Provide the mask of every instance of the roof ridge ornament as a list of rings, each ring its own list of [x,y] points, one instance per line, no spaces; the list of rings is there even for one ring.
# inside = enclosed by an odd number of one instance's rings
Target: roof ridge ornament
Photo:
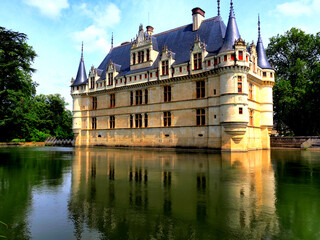
[[[82,41],[81,54],[81,62],[83,62],[83,41]]]
[[[112,32],[111,45],[111,49],[113,49],[113,32]]]
[[[218,16],[220,16],[220,0],[218,0]]]

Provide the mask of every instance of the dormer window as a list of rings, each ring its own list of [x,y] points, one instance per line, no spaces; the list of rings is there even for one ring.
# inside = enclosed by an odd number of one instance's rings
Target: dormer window
[[[239,51],[239,60],[243,60],[243,51]]]
[[[113,85],[113,73],[108,73],[108,85]]]
[[[143,63],[144,59],[144,51],[139,51],[138,54],[138,63]]]
[[[91,77],[90,80],[90,89],[94,89],[94,77]]]
[[[136,55],[137,54],[133,53],[133,66],[135,63]]]
[[[194,70],[202,69],[202,55],[201,53],[198,53],[194,54]]]
[[[146,61],[149,61],[150,59],[150,51],[151,50],[147,49],[146,54]]]
[[[162,75],[168,75],[168,60],[164,61],[162,61]]]

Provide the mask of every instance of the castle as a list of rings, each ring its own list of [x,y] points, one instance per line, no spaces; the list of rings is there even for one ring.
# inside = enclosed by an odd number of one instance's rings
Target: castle
[[[241,38],[237,25],[232,0],[227,27],[220,16],[220,5],[218,0],[218,16],[205,20],[205,12],[200,8],[192,9],[193,23],[157,34],[153,34],[154,28],[147,25],[145,32],[141,24],[136,38],[117,47],[112,47],[108,54],[97,68],[92,66],[87,77],[83,57],[83,49],[76,79],[72,79],[71,92],[73,100],[73,128],[76,146],[127,146],[201,148],[218,149],[222,151],[244,151],[270,148],[270,135],[273,125],[273,111],[272,88],[274,84],[274,72],[267,59],[260,32],[260,19],[258,23],[258,41],[249,45]]]

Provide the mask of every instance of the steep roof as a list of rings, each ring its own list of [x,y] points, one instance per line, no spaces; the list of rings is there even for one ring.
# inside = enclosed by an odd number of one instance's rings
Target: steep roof
[[[209,53],[218,53],[222,45],[226,27],[220,16],[219,16],[202,21],[200,28],[196,31],[192,31],[192,24],[173,29],[159,34],[153,35],[153,45],[157,47],[157,50],[162,49],[165,44],[169,50],[175,53],[175,61],[174,65],[185,63],[190,60],[190,46],[193,45],[195,39],[198,35],[201,41],[206,43],[206,49]],[[102,70],[101,79],[106,79],[106,67],[110,60],[115,63],[121,66],[121,70],[120,75],[126,75],[157,68],[159,59],[157,59],[151,67],[132,71],[130,71],[130,55],[131,43],[113,48],[101,63],[98,68],[98,69]]]
[[[269,63],[266,55],[265,48],[264,48],[261,36],[260,29],[260,17],[258,17],[258,35],[257,48],[256,46],[257,52],[258,60],[257,62],[258,66],[262,68],[263,69],[272,69],[272,68]]]
[[[85,66],[83,58],[83,45],[82,43],[82,48],[81,57],[80,61],[76,78],[71,86],[77,86],[85,84],[88,82],[87,74],[86,73]]]
[[[235,17],[233,6],[233,2],[231,0],[231,5],[228,23],[225,35],[225,37],[222,48],[221,47],[220,52],[230,51],[234,50],[234,46],[235,40],[239,39],[240,38],[240,34],[238,29]]]

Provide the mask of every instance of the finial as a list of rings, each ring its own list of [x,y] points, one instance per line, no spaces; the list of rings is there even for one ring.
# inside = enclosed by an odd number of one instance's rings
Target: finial
[[[112,34],[111,45],[111,49],[113,49],[113,31]]]
[[[83,40],[82,42],[81,55],[81,61],[83,61]]]
[[[260,28],[261,30],[260,25],[260,16],[258,13],[258,35],[259,39],[261,37]]]
[[[218,16],[220,16],[220,0],[218,0]]]

